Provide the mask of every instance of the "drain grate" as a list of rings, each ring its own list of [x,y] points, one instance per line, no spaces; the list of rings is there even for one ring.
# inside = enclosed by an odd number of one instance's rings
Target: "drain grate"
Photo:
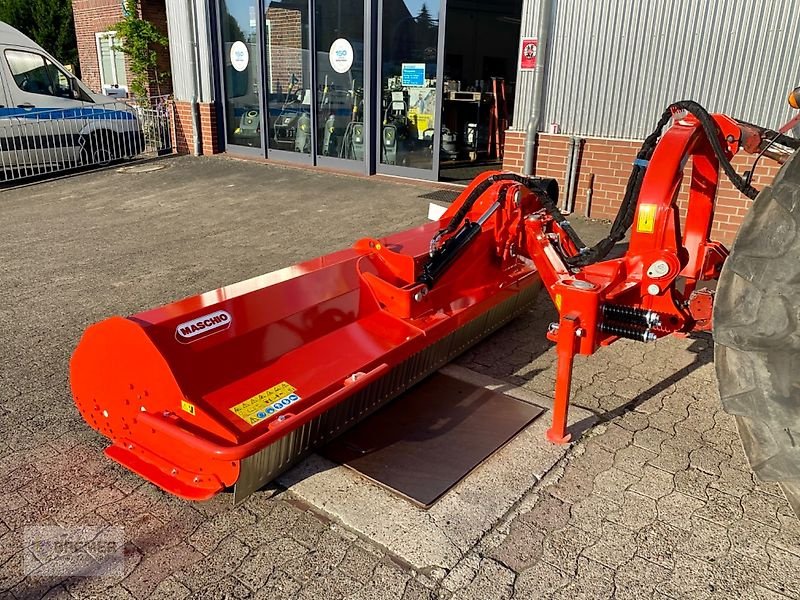
[[[437,190],[420,195],[419,198],[424,199],[442,202],[451,203],[456,200],[460,194],[460,191],[446,190]]]

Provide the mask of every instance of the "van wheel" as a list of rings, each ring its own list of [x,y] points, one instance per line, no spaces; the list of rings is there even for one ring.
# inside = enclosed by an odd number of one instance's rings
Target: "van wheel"
[[[93,133],[84,139],[83,148],[81,154],[81,160],[84,165],[88,165],[107,166],[120,158],[121,150],[117,134],[109,131],[99,131]]]

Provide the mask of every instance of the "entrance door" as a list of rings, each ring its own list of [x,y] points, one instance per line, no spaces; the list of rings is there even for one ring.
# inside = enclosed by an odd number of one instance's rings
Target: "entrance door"
[[[311,164],[314,144],[313,105],[313,84],[311,64],[309,17],[309,0],[266,0],[264,4],[264,35],[263,54],[266,67],[263,89],[267,90],[266,97],[266,108],[269,116],[267,134],[267,157]]]
[[[369,104],[367,80],[368,63],[365,52],[365,0],[328,0],[316,2],[315,12],[316,132],[316,146],[317,164],[327,166],[364,172],[369,140],[368,126],[365,116],[365,109]]]
[[[382,173],[435,180],[438,176],[440,138],[438,134],[442,92],[443,44],[444,20],[446,0],[425,2],[418,0],[382,0],[379,18],[379,106],[380,110],[379,127],[376,137],[377,171]]]
[[[219,0],[221,49],[223,70],[224,108],[227,146],[237,152],[248,153],[248,149],[262,149],[262,120],[260,96],[260,63],[258,47],[258,23],[257,0]],[[249,150],[253,153],[262,154],[261,150],[255,151]]]

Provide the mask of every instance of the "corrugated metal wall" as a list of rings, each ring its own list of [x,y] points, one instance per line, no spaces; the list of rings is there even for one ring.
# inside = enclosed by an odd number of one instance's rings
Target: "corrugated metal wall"
[[[755,123],[774,126],[789,119],[791,111],[785,101],[788,90],[800,84],[800,0],[555,0],[548,68],[545,76],[544,131],[555,121],[563,133],[618,138],[643,138],[651,131],[659,115],[672,100],[695,99],[712,112],[724,112]],[[514,128],[524,130],[531,108],[532,73],[522,72],[519,77]],[[536,36],[538,0],[529,0],[523,11],[522,35]]]
[[[192,82],[191,55],[193,49],[190,43],[192,25],[187,0],[166,0],[166,6],[170,46],[171,70],[175,99],[190,102],[192,93]],[[197,22],[199,61],[201,68],[199,102],[209,102],[213,100],[213,80],[211,44],[211,28],[207,0],[188,0],[194,3]]]

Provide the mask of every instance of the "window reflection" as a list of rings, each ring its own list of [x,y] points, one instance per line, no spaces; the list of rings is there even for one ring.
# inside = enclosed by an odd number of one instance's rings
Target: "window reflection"
[[[227,140],[232,144],[256,147],[261,147],[261,119],[259,101],[259,76],[257,38],[256,5],[253,0],[222,0],[222,31],[225,90]]]
[[[318,101],[317,114],[319,129],[317,137],[317,154],[324,156],[362,161],[365,155],[364,104],[364,46],[363,41],[364,19],[364,0],[334,0],[316,3],[317,61],[317,95]]]
[[[309,69],[308,28],[308,17],[307,2],[295,0],[269,1],[265,12],[265,53],[268,66],[267,74],[269,121],[269,148],[307,154],[311,153],[311,91]]]
[[[381,101],[382,121],[380,136],[380,160],[383,164],[404,166],[431,170],[433,161],[433,141],[436,128],[436,80],[439,7],[438,2],[428,3],[417,0],[406,0],[402,2],[385,2],[383,14],[382,64],[381,75],[382,97]]]

